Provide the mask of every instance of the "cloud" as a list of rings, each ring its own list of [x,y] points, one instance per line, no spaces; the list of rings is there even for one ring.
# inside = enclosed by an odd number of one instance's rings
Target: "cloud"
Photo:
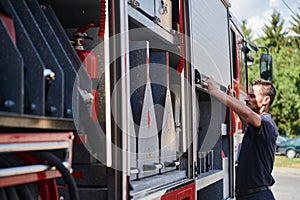
[[[271,15],[273,12],[273,10],[271,9],[269,9],[258,15],[256,15],[252,17],[248,20],[247,27],[252,29],[252,35],[254,39],[260,36],[263,36],[263,28],[265,24],[269,25],[269,21],[271,20]]]
[[[273,8],[272,8],[268,6],[261,7],[256,5],[250,4],[249,5],[249,0],[248,2],[248,6],[251,7],[256,7],[255,12],[248,12],[248,14],[244,13],[247,11],[242,12],[241,10],[238,10],[239,15],[243,16],[241,17],[237,17],[239,21],[246,20],[247,24],[246,26],[252,30],[252,34],[253,38],[254,39],[258,37],[263,35],[263,30],[264,24],[269,24],[270,18],[271,20],[271,15],[273,12]],[[240,7],[243,7],[241,4],[240,5]],[[236,10],[236,7],[233,9]]]
[[[269,3],[268,1],[256,0],[242,0],[244,1],[238,0],[230,0],[231,6],[230,10],[232,11],[234,15],[238,18],[239,21],[245,20],[249,21],[250,18],[254,16],[258,13],[262,13],[268,6],[269,8]]]
[[[279,0],[270,0],[269,3],[269,7],[278,8],[280,7],[281,3]]]
[[[252,30],[252,34],[253,38],[258,38],[256,37],[262,36],[263,33],[262,28],[265,19],[261,18],[263,17],[257,16],[255,16],[251,18],[247,21],[247,27],[251,29]]]
[[[253,39],[263,35],[263,28],[264,24],[268,25],[271,18],[271,15],[275,9],[280,13],[281,18],[284,19],[284,26],[286,30],[288,28],[292,13],[287,7],[281,0],[271,0],[267,1],[257,0],[230,0],[231,6],[230,10],[232,11],[235,16],[239,21],[246,20],[247,22],[247,28],[251,28]],[[296,1],[285,0],[293,11],[299,13],[300,10],[298,9],[299,5]]]

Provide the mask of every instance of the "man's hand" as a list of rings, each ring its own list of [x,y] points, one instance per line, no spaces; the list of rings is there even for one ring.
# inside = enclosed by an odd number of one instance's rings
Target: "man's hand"
[[[209,93],[213,93],[213,92],[218,90],[217,84],[216,84],[215,80],[211,77],[209,78],[205,81],[207,84],[206,88],[207,88]]]
[[[227,94],[233,97],[235,97],[234,90],[232,89],[230,83],[228,86]]]

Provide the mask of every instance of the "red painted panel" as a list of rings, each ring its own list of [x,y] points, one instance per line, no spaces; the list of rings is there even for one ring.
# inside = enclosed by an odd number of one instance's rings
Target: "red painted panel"
[[[56,171],[49,171],[37,173],[27,174],[14,176],[4,177],[0,178],[0,187],[12,186],[14,185],[28,183],[39,181],[43,180],[56,178],[61,176],[59,172],[55,170]]]
[[[3,23],[9,34],[13,42],[16,43],[16,36],[14,26],[13,20],[8,16],[4,15],[5,14],[0,13],[0,19]]]
[[[15,143],[34,142],[42,142],[61,141],[69,141],[71,138],[72,132],[62,132],[58,133],[1,133],[0,138],[0,144],[11,143]]]
[[[188,185],[187,185],[183,187],[177,189],[166,194],[161,197],[161,200],[195,200],[195,183],[193,183]]]
[[[59,197],[58,192],[57,186],[54,178],[49,180],[45,180],[41,181],[38,182],[39,194],[39,198],[43,200],[58,200]]]

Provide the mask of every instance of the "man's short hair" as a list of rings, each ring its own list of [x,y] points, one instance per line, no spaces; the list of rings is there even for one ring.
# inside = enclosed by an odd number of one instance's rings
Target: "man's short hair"
[[[257,85],[263,86],[262,89],[262,91],[265,96],[269,96],[270,97],[270,101],[269,106],[271,106],[275,98],[276,94],[276,90],[274,86],[271,81],[262,79],[256,79],[258,80],[253,80],[251,83],[252,86]]]

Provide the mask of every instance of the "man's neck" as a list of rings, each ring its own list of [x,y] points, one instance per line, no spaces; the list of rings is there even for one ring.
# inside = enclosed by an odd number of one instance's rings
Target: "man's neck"
[[[263,106],[257,111],[256,112],[256,113],[261,114],[266,114],[268,111],[268,107],[267,106]]]

